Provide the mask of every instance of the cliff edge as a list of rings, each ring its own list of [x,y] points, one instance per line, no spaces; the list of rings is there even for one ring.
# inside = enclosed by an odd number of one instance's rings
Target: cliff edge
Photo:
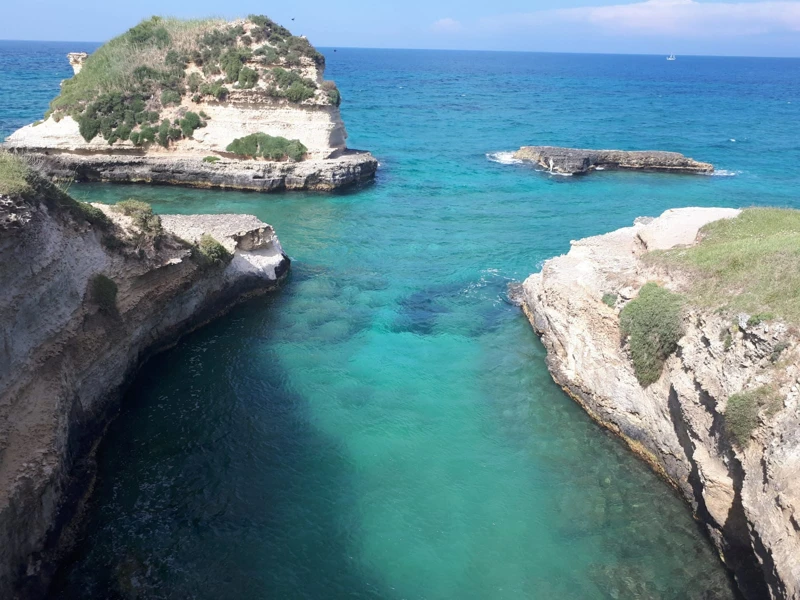
[[[789,258],[800,246],[800,218],[797,210],[688,208],[668,211],[655,219],[638,219],[634,225],[608,234],[573,242],[568,254],[549,260],[522,285],[521,305],[547,350],[547,365],[555,381],[598,422],[617,434],[683,495],[707,530],[746,598],[800,599],[800,360],[796,293],[797,261]]]
[[[130,200],[113,207],[79,203],[39,176],[17,157],[0,152],[0,321],[3,325],[0,349],[0,598],[34,598],[43,596],[61,552],[70,545],[84,496],[89,492],[94,471],[92,452],[116,406],[120,391],[146,357],[175,342],[180,335],[214,317],[244,297],[276,288],[290,265],[272,228],[254,217],[245,215],[155,216],[147,204]]]
[[[254,15],[231,22],[215,19],[188,21],[152,17],[105,44],[92,54],[71,53],[67,56],[75,75],[66,81],[42,120],[15,131],[5,142],[6,149],[37,154],[52,176],[104,181],[168,183],[271,191],[281,189],[334,189],[373,177],[378,163],[369,153],[346,149],[347,134],[340,113],[341,94],[333,81],[324,80],[325,59],[303,36],[296,36],[265,16]]]

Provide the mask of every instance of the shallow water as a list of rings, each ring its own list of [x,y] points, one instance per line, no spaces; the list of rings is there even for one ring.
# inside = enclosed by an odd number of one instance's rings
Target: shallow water
[[[159,213],[249,212],[274,225],[293,264],[291,279],[277,294],[249,302],[149,362],[137,379],[99,452],[100,472],[85,540],[59,582],[59,598],[636,598],[734,598],[727,574],[682,502],[619,443],[598,428],[548,377],[542,347],[522,315],[506,301],[506,285],[536,271],[545,258],[567,251],[569,240],[604,232],[678,205],[796,205],[800,90],[800,60],[638,57],[355,50],[328,51],[329,74],[342,88],[351,147],[370,148],[383,164],[376,183],[348,193],[264,195],[137,186],[73,185],[74,196],[107,203],[131,196],[150,201]],[[718,165],[728,177],[600,173],[584,178],[552,177],[489,155],[526,143],[677,150]],[[31,115],[7,111],[0,121],[8,130]],[[0,99],[8,92],[10,78],[0,74]]]

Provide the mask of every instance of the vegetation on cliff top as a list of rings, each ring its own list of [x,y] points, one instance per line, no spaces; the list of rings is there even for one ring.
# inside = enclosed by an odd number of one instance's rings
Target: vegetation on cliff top
[[[645,388],[660,378],[665,361],[677,348],[677,344],[683,334],[682,310],[683,304],[683,297],[653,283],[648,283],[642,287],[637,297],[626,305],[620,313],[620,325],[623,335],[627,337],[635,374],[641,385]]]
[[[700,242],[692,247],[653,252],[645,256],[648,261],[688,273],[690,282],[687,294],[690,301],[704,307],[728,309],[758,315],[760,319],[779,317],[795,323],[800,322],[800,210],[768,208],[749,208],[733,219],[724,219],[710,223],[700,230]]]
[[[66,211],[71,217],[105,229],[110,225],[110,220],[101,210],[87,203],[77,201],[71,197],[67,193],[39,174],[36,168],[29,163],[24,157],[0,149],[0,194],[15,197],[20,197],[28,199],[37,198],[52,207]]]
[[[63,83],[60,95],[52,101],[48,115],[58,120],[69,114],[79,123],[81,135],[88,141],[100,135],[111,144],[119,140],[129,140],[140,147],[157,141],[164,146],[191,135],[201,124],[196,122],[187,106],[187,97],[196,103],[211,100],[224,101],[232,90],[258,88],[266,97],[298,103],[317,97],[318,87],[316,81],[303,75],[306,70],[324,66],[324,57],[303,37],[298,37],[265,16],[251,15],[247,19],[230,23],[216,19],[184,21],[170,18],[152,17],[105,44],[89,57],[78,74]],[[333,82],[323,82],[317,102],[338,105],[341,97]]]

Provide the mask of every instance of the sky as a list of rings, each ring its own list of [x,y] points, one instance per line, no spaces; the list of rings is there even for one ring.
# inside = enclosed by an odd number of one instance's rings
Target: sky
[[[505,0],[501,2],[470,0],[405,0],[399,3],[376,0],[310,0],[277,2],[198,0],[138,0],[134,2],[86,0],[77,4],[56,0],[34,0],[10,2],[1,10],[0,39],[64,41],[106,41],[153,14],[185,18],[215,16],[230,18],[252,14],[266,14],[298,35],[305,35],[318,47],[410,48],[662,54],[686,54],[800,57],[800,0],[734,0],[718,1],[690,0],[568,0],[557,3],[540,0]]]

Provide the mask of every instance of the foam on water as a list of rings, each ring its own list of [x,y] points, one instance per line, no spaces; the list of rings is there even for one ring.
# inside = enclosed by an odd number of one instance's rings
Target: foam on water
[[[486,157],[489,161],[501,164],[509,165],[516,164],[523,164],[523,161],[514,157],[514,151],[499,151],[497,152],[492,152],[486,153]]]

